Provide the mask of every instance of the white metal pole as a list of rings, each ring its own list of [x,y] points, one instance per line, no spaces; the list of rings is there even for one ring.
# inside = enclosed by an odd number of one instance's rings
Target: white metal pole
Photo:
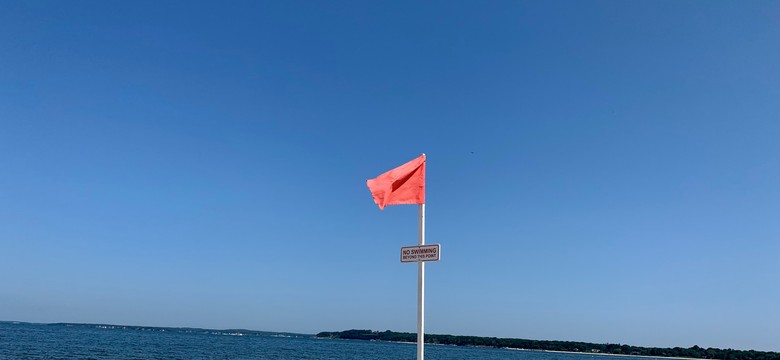
[[[417,337],[417,360],[424,360],[424,277],[424,262],[419,260],[418,265],[418,308]],[[418,204],[418,245],[425,245],[425,204]]]

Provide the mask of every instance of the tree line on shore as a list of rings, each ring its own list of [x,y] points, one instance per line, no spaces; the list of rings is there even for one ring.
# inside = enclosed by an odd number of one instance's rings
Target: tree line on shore
[[[539,340],[468,336],[425,334],[425,343],[464,346],[473,346],[535,350],[560,351],[591,353],[600,353],[620,355],[637,355],[659,357],[677,357],[730,360],[780,360],[780,353],[750,350],[743,350],[708,348],[702,348],[695,345],[689,348],[674,347],[669,348],[642,347],[617,344],[600,344],[583,342]],[[353,329],[339,332],[321,332],[315,336],[322,338],[403,342],[417,342],[417,334],[413,333],[386,331],[382,332],[367,330],[357,330]]]

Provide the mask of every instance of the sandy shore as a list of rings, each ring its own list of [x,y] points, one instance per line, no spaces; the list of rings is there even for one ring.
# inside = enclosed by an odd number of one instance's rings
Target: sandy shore
[[[508,350],[529,351],[534,351],[556,353],[558,353],[588,355],[611,356],[620,357],[645,358],[658,359],[669,359],[692,360],[706,360],[704,359],[697,358],[675,357],[654,356],[642,355],[635,355],[619,354],[605,353],[581,352],[567,351],[545,350],[526,349],[516,348],[503,348]],[[708,360],[718,360],[716,359],[705,359]]]

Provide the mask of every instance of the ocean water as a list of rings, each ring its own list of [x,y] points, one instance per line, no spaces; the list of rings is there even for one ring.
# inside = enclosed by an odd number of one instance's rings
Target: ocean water
[[[79,324],[36,324],[0,322],[0,359],[207,359],[267,359],[282,360],[305,359],[338,360],[414,360],[416,356],[416,344],[411,344],[348,340],[320,339],[304,335],[194,329],[181,329]],[[485,348],[448,346],[426,344],[426,359],[435,360],[449,359],[454,360],[476,359],[493,360],[503,359],[514,360],[617,360],[622,357],[584,354],[572,354]]]

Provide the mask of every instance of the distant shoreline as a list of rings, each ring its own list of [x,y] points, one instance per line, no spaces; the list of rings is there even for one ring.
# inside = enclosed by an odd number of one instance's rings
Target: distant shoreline
[[[707,359],[684,357],[667,357],[661,356],[639,355],[614,354],[610,353],[579,352],[571,351],[548,350],[530,349],[521,348],[503,347],[478,346],[474,345],[462,345],[462,346],[503,349],[504,350],[520,351],[539,352],[560,353],[567,354],[590,355],[599,355],[621,357],[649,358],[654,359],[688,360],[722,360],[720,359]],[[344,339],[340,339],[343,340],[372,341],[376,341],[396,343],[416,345],[416,342],[406,341],[396,341],[374,340]],[[425,345],[448,346],[460,346],[458,345],[433,343],[425,343]]]
[[[589,355],[600,355],[652,359],[688,360],[699,359],[714,360],[718,359],[739,360],[780,360],[780,352],[707,348],[702,348],[695,345],[689,348],[676,347],[672,348],[644,347],[621,344],[602,344],[572,341],[538,340],[437,334],[425,334],[426,344],[435,345],[486,347],[501,349]],[[360,340],[416,343],[417,337],[416,333],[410,333],[387,331],[358,330],[354,329],[338,332],[321,332],[315,337],[324,338]]]
[[[707,359],[684,357],[669,357],[661,356],[639,355],[614,354],[610,353],[583,352],[571,351],[548,350],[532,349],[521,348],[503,347],[480,346],[476,345],[457,345],[449,344],[431,343],[425,342],[426,346],[432,345],[439,346],[462,346],[484,348],[492,348],[506,350],[518,351],[541,352],[557,353],[581,355],[593,355],[597,356],[601,355],[605,356],[624,357],[659,359],[684,360],[723,360],[721,359]],[[398,341],[376,340],[348,339],[336,339],[339,340],[370,341],[374,341],[405,344],[416,345],[416,342],[408,341]],[[324,338],[315,336],[315,338],[319,338],[324,339]]]
[[[725,359],[734,360],[780,360],[780,352],[768,351],[703,348],[696,346],[689,348],[648,348],[616,344],[601,344],[567,341],[537,340],[451,335],[426,334],[426,344],[431,345],[482,347],[520,351],[534,351],[569,354],[598,355],[653,359],[688,360],[704,359],[709,360]],[[416,344],[416,333],[406,333],[389,331],[351,330],[336,332],[321,332],[317,334],[308,334],[240,329],[224,329],[220,330],[203,328],[128,325],[84,323],[39,323],[20,321],[6,321],[0,320],[0,324],[15,324],[92,327],[105,328],[119,328],[133,330],[145,330],[218,333],[224,335],[251,335],[305,337],[353,340],[364,340]],[[675,355],[684,352],[691,352],[708,355],[699,357]],[[616,350],[634,353],[630,354],[610,352]],[[589,351],[580,351],[575,349],[593,349]],[[659,351],[670,355],[660,355]]]
[[[621,357],[651,358],[654,359],[669,359],[692,360],[704,360],[700,358],[661,356],[641,355],[619,354],[607,353],[581,352],[569,351],[547,350],[522,349],[516,348],[503,348],[508,350],[531,351],[535,351],[557,353],[574,354],[595,355],[599,355]],[[719,360],[721,359],[716,359],[705,359],[708,360]]]

